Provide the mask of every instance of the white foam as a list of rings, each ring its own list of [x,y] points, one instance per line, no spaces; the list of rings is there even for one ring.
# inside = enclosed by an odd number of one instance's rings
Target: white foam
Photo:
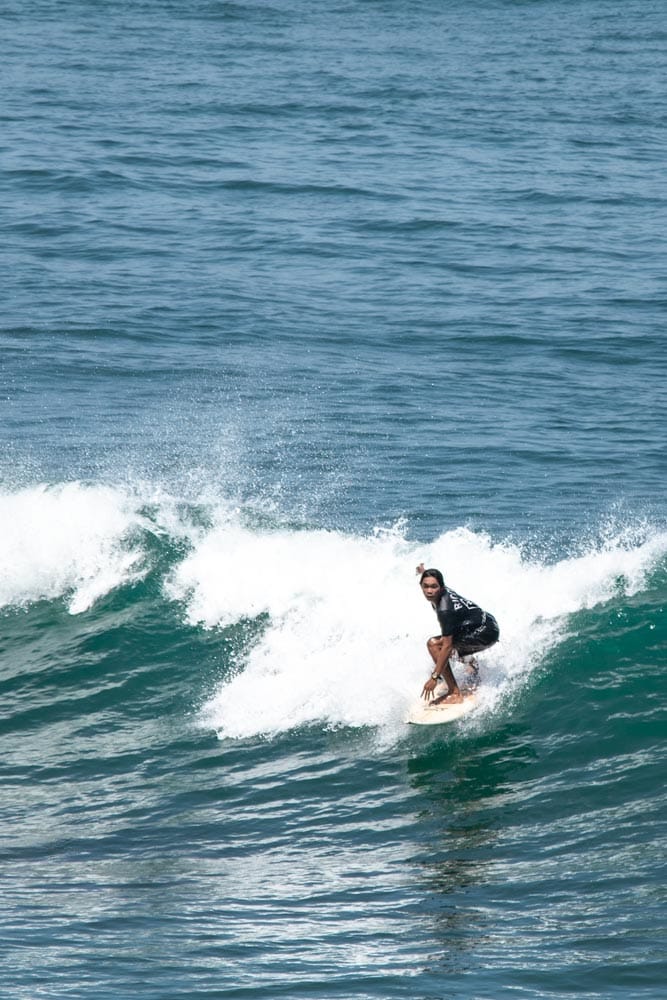
[[[485,707],[491,712],[568,632],[568,615],[641,589],[647,574],[667,552],[667,535],[647,528],[638,540],[619,532],[578,555],[552,562],[528,559],[519,547],[462,529],[447,532],[427,546],[406,539],[400,526],[363,537],[336,531],[250,527],[240,512],[211,496],[185,502],[146,483],[123,489],[75,482],[0,493],[0,607],[26,605],[36,600],[64,598],[72,614],[84,611],[102,596],[148,572],[147,534],[175,539],[190,550],[163,582],[166,596],[182,605],[188,622],[212,629],[254,620],[259,637],[230,677],[230,663],[220,660],[226,679],[203,708],[201,722],[229,738],[277,733],[302,725],[375,726],[389,734],[401,732],[408,703],[417,697],[430,668],[424,640],[437,631],[437,621],[417,585],[414,568],[420,562],[441,567],[449,585],[496,615],[501,626],[501,642],[481,658]]]
[[[20,606],[42,599],[67,598],[69,610],[73,613],[85,611],[101,596],[137,575],[141,550],[128,542],[128,535],[143,523],[132,497],[116,489],[73,482],[52,487],[41,485],[0,495],[0,606]]]
[[[449,585],[496,615],[501,625],[501,642],[480,659],[487,686],[483,703],[490,712],[508,685],[516,685],[516,676],[531,671],[549,649],[567,634],[564,616],[610,599],[619,588],[628,594],[640,588],[646,573],[667,550],[667,535],[656,535],[632,549],[620,541],[550,565],[527,561],[518,548],[462,529],[446,533],[428,547],[407,541],[399,530],[362,537],[323,531],[252,531],[224,518],[199,540],[190,556],[178,566],[169,583],[169,594],[185,602],[189,621],[215,627],[266,614],[266,628],[237,675],[223,683],[202,709],[202,723],[227,738],[276,733],[307,724],[378,726],[399,731],[409,702],[418,696],[430,666],[424,644],[427,637],[438,631],[436,617],[417,586],[414,568],[421,561],[441,568]]]

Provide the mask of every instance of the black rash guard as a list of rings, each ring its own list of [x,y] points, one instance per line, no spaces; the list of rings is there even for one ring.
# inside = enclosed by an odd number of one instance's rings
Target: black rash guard
[[[499,630],[495,618],[475,604],[450,589],[445,587],[434,609],[438,618],[442,635],[453,637],[453,646],[461,652],[473,653],[494,644],[499,639]]]

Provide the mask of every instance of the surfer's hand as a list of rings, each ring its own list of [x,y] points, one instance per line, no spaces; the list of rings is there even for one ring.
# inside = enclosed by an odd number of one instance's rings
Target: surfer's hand
[[[420,575],[424,572],[425,566],[423,562],[416,567],[416,575]]]
[[[433,698],[435,689],[437,685],[438,681],[431,677],[424,684],[421,697],[428,701]]]

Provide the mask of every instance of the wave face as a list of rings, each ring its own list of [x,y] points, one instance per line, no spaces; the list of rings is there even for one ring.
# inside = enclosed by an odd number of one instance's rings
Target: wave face
[[[438,629],[431,610],[421,597],[410,570],[420,562],[443,567],[449,584],[493,612],[503,625],[500,644],[483,656],[487,711],[528,681],[549,656],[560,655],[570,639],[573,619],[619,603],[621,608],[642,591],[667,552],[667,533],[645,526],[603,538],[570,556],[550,562],[530,556],[517,545],[458,527],[425,545],[406,538],[404,525],[376,530],[367,536],[276,523],[218,500],[186,504],[162,491],[72,483],[23,489],[0,497],[3,519],[14,527],[4,540],[1,601],[7,612],[48,604],[65,607],[71,615],[92,613],[119,594],[139,611],[148,581],[159,595],[168,626],[215,633],[222,643],[220,665],[224,681],[202,709],[201,720],[224,736],[243,737],[286,732],[304,725],[400,727],[409,693],[417,691],[428,663],[423,639]]]

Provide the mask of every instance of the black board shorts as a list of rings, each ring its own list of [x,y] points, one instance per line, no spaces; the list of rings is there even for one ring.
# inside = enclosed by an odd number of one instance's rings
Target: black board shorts
[[[453,645],[460,656],[465,656],[485,650],[497,642],[499,638],[499,628],[495,619],[492,615],[485,613],[481,624],[472,631],[463,634],[454,639]]]

